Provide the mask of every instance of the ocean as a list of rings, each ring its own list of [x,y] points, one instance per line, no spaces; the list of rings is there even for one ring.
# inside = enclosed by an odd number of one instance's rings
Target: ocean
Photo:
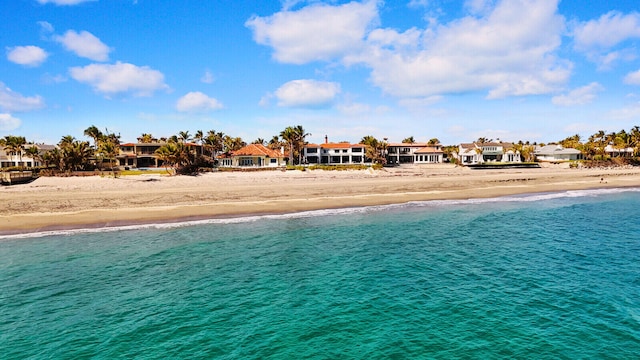
[[[538,359],[637,358],[640,350],[640,189],[604,189],[474,200],[419,202],[397,205],[157,225],[125,227],[108,231],[93,229],[0,238],[0,359],[138,358],[142,359],[195,358],[218,359],[367,359],[534,358]]]

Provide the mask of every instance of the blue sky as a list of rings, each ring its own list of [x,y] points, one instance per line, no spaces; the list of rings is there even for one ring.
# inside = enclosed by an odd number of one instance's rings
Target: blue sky
[[[512,141],[552,142],[577,133],[586,138],[598,130],[617,131],[640,125],[640,14],[631,1],[604,1],[586,5],[585,1],[527,0],[285,1],[199,0],[181,2],[156,0],[11,0],[0,4],[0,45],[4,52],[0,64],[0,135],[21,135],[34,142],[57,143],[64,134],[84,139],[83,130],[92,125],[120,134],[123,142],[133,141],[144,132],[165,138],[181,131],[216,130],[250,142],[258,138],[269,139],[287,126],[302,125],[311,135],[310,142],[322,142],[326,134],[331,141],[358,141],[367,134],[397,142],[412,135],[418,142],[438,137],[445,145],[466,142],[482,137]]]

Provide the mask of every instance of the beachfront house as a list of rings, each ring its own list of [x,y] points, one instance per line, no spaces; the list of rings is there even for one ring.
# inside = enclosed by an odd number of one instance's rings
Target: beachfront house
[[[40,159],[29,156],[25,150],[20,154],[10,152],[0,147],[0,168],[25,167],[29,168],[34,167],[42,166],[43,164]],[[32,147],[36,147],[40,156],[41,156],[46,152],[54,149],[58,146],[53,145],[39,144],[25,144],[25,149]]]
[[[513,143],[501,142],[474,142],[472,143],[463,143],[459,145],[456,157],[463,165],[481,164],[487,162],[494,162],[517,163],[521,162],[520,152],[514,149]]]
[[[634,152],[634,148],[632,147],[618,147],[611,145],[607,145],[605,148],[605,152],[608,156],[613,157],[620,157],[629,158],[633,157]]]
[[[537,146],[534,150],[534,154],[538,162],[559,162],[579,160],[582,159],[582,154],[579,150],[572,148],[565,148],[560,144],[555,145]]]
[[[165,142],[155,142],[151,143],[124,143],[119,145],[120,151],[116,158],[120,167],[127,168],[154,168],[162,166],[162,163],[155,151],[167,144]],[[197,155],[203,155],[203,146],[193,143],[187,143],[186,145]]]
[[[225,154],[218,157],[219,167],[230,167],[245,168],[249,167],[254,168],[263,168],[282,167],[286,166],[286,161],[284,152],[281,150],[273,150],[261,144],[250,144],[228,154]]]
[[[443,153],[441,144],[417,143],[390,143],[386,145],[386,153],[387,163],[392,164],[425,164],[442,163],[443,159]]]
[[[348,142],[330,143],[325,137],[325,143],[321,144],[306,144],[303,149],[302,154],[304,163],[311,164],[336,165],[359,164],[364,164],[366,151],[366,146],[362,144],[352,144]]]

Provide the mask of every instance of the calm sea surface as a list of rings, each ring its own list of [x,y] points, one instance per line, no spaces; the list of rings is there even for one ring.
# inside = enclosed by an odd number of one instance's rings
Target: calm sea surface
[[[147,359],[192,358],[248,359],[528,358],[637,358],[640,353],[640,190],[627,189],[561,193],[474,201],[417,203],[399,206],[323,211],[292,215],[216,221],[180,226],[162,226],[105,232],[81,232],[17,239],[0,239],[0,359],[41,358],[138,358]]]

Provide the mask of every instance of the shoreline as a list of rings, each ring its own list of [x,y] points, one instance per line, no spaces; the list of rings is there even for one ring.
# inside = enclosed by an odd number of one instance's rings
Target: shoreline
[[[103,230],[114,227],[139,226],[255,216],[291,214],[307,211],[352,208],[382,205],[404,204],[414,201],[479,199],[538,193],[547,193],[605,188],[627,188],[640,187],[640,168],[598,169],[573,169],[557,168],[477,171],[445,165],[408,167],[389,170],[264,172],[246,173],[214,173],[193,177],[135,176],[115,179],[96,176],[84,178],[41,178],[31,183],[0,188],[0,197],[8,203],[0,216],[0,236],[15,236],[46,232],[85,229]]]

